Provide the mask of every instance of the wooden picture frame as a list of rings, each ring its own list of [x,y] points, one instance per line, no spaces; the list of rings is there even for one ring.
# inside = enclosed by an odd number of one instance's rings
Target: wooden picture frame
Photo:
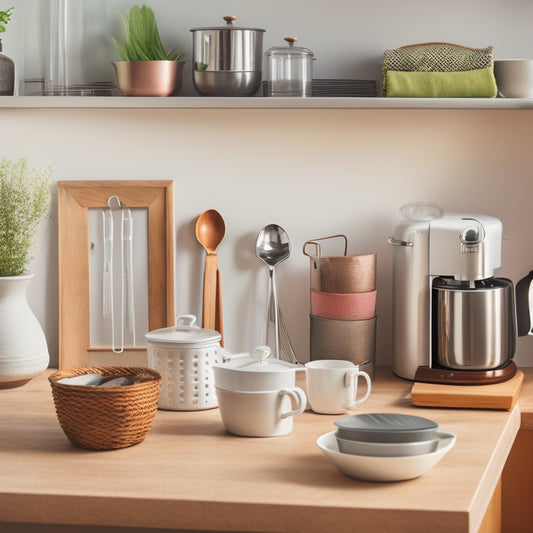
[[[146,354],[146,346],[125,347],[120,357],[113,354],[111,347],[91,347],[90,342],[89,229],[89,208],[108,208],[108,199],[115,194],[126,208],[146,208],[148,212],[148,325],[150,330],[174,325],[175,316],[174,303],[174,205],[173,180],[141,180],[137,181],[111,180],[107,181],[58,181],[58,245],[59,267],[59,368],[73,368],[89,365],[90,352],[96,352],[119,365],[131,365],[134,358],[139,359],[139,352]]]

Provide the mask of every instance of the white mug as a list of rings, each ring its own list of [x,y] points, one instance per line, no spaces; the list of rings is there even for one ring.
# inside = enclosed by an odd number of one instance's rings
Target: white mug
[[[365,401],[369,396],[371,389],[371,383],[370,376],[365,372],[359,370],[359,366],[345,360],[322,359],[309,362],[305,364],[306,370],[306,383],[308,400],[313,411],[322,414],[339,414],[352,407]],[[367,386],[366,394],[357,400],[358,376],[365,378]]]
[[[292,431],[293,423],[293,416],[301,413],[306,409],[307,399],[304,391],[298,387],[288,387],[277,390],[252,392],[248,391],[229,391],[217,388],[216,392],[222,421],[226,430],[230,433],[242,436],[262,437],[286,435]]]

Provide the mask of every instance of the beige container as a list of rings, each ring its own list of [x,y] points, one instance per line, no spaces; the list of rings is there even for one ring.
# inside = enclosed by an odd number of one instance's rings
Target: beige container
[[[340,359],[349,361],[360,366],[360,370],[367,372],[373,380],[374,370],[376,339],[376,332],[377,316],[367,320],[343,320],[327,319],[310,315],[310,360],[327,359]]]
[[[310,258],[310,285],[312,290],[328,293],[340,293],[344,294],[375,291],[376,287],[376,263],[377,257],[375,253],[352,255],[346,255],[347,247],[347,238],[343,235],[335,235],[311,240],[304,243],[303,253]],[[344,255],[334,256],[322,256],[319,241],[334,238],[344,238]],[[314,253],[307,252],[311,246],[315,247]]]
[[[529,59],[510,59],[508,60],[496,60],[494,63],[494,74],[500,96],[510,98],[533,98],[533,60]]]

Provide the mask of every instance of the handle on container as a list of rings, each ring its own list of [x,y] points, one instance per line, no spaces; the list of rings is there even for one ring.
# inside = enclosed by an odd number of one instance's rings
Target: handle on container
[[[250,356],[248,352],[243,352],[235,354],[232,353],[222,348],[219,353],[222,357],[222,363],[226,363],[229,362],[234,359],[241,358],[246,356]]]
[[[307,398],[304,391],[300,387],[296,387],[289,389],[281,389],[279,392],[280,395],[286,395],[290,396],[292,400],[298,406],[293,410],[281,414],[281,418],[286,418],[291,417],[297,415],[301,413],[305,410],[307,402]]]
[[[343,234],[337,234],[339,235],[334,235],[320,238],[312,239],[304,243],[303,248],[303,254],[311,258],[321,257],[321,249],[320,244],[316,241],[338,238],[342,238],[344,241],[344,251],[343,255],[347,255],[347,237]],[[315,245],[315,254],[313,255],[309,254],[306,250],[308,245]]]
[[[358,377],[361,376],[366,380],[367,389],[365,394],[361,399],[356,399],[355,390],[354,391],[354,402],[346,406],[348,408],[352,407],[358,404],[362,403],[369,397],[371,390],[371,381],[370,377],[366,372],[358,370],[348,370],[345,375],[345,387],[352,387],[356,390],[357,386]]]
[[[182,314],[184,315],[179,315],[176,320],[176,326],[188,326],[192,327],[193,326],[197,327],[195,325],[197,318],[195,315],[191,314]]]

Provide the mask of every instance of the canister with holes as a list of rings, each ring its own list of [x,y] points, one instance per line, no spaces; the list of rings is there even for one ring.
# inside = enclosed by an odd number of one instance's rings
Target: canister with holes
[[[182,315],[177,318],[176,326],[164,328],[149,332],[145,336],[147,346],[148,366],[161,374],[162,378],[158,409],[186,411],[210,409],[218,407],[214,382],[213,365],[225,362],[225,355],[230,355],[220,347],[221,334],[216,331],[205,329],[195,326],[196,319],[195,315]]]

